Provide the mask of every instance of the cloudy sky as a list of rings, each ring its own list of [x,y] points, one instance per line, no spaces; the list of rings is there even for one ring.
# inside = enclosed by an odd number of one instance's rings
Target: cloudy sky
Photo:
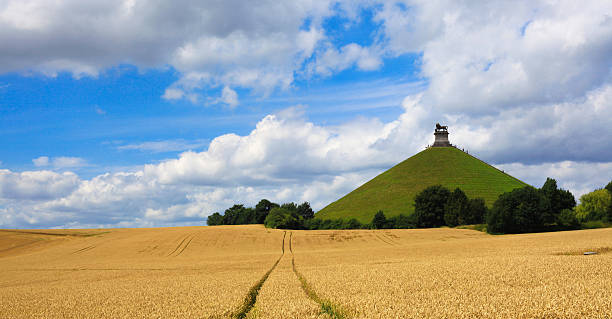
[[[578,196],[612,181],[612,2],[608,1],[315,1],[264,1],[0,0],[0,228],[95,227],[130,227],[204,224],[207,216],[239,202],[251,206],[263,197],[278,202],[309,201],[317,210],[431,143],[436,121],[449,125],[451,142],[538,188],[549,175]]]

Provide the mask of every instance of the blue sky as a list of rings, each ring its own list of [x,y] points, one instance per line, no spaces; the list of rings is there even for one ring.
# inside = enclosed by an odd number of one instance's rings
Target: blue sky
[[[593,2],[579,7],[566,0],[553,7],[540,1],[520,1],[511,6],[495,0],[484,7],[455,2],[387,1],[330,1],[283,3],[230,1],[223,3],[180,0],[172,6],[130,0],[94,1],[83,7],[69,1],[8,1],[0,2],[0,122],[0,227],[36,228],[47,227],[110,227],[182,225],[196,223],[236,202],[251,205],[263,198],[279,201],[310,201],[317,210],[394,164],[418,152],[433,139],[432,128],[437,121],[450,126],[452,142],[537,187],[550,175],[577,195],[605,185],[612,177],[612,109],[612,10],[610,4]]]

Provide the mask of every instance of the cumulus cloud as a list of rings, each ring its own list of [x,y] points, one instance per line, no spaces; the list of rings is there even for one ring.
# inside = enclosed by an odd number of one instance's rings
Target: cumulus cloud
[[[67,195],[78,187],[79,179],[77,175],[71,172],[58,173],[51,171],[34,171],[14,172],[4,169],[0,171],[0,198],[4,199],[23,200],[46,200]]]
[[[516,1],[512,2],[490,1],[485,4],[453,1],[400,1],[386,3],[375,18],[382,23],[389,49],[397,54],[412,52],[422,52],[422,75],[428,78],[430,84],[425,97],[427,103],[450,113],[493,114],[508,109],[540,103],[557,103],[580,97],[611,79],[612,51],[612,4],[608,2],[595,2],[578,3],[571,1]]]
[[[375,21],[380,27],[371,46],[349,43],[333,47],[320,21],[339,12],[327,2],[295,3],[256,1],[248,7],[233,2],[211,3],[183,1],[169,5],[119,0],[90,3],[76,11],[77,2],[4,1],[0,6],[0,40],[13,45],[0,47],[0,72],[31,70],[52,74],[68,70],[76,76],[95,75],[103,68],[124,62],[143,67],[173,66],[181,77],[165,91],[163,98],[170,100],[187,99],[195,103],[211,100],[201,94],[208,88],[221,90],[218,101],[234,107],[239,101],[235,88],[249,88],[267,95],[274,88],[289,88],[299,71],[325,77],[349,68],[374,71],[388,58],[408,53],[418,54],[420,73],[427,85],[421,93],[408,95],[402,103],[403,113],[389,123],[364,116],[336,126],[320,126],[306,119],[304,108],[297,107],[263,117],[248,135],[226,134],[213,139],[204,151],[188,151],[157,164],[147,164],[133,172],[106,173],[85,181],[74,174],[48,171],[18,172],[0,169],[0,226],[9,227],[153,226],[191,224],[238,202],[252,205],[264,197],[279,202],[308,200],[318,209],[431,143],[433,126],[437,121],[450,125],[451,141],[475,155],[538,187],[548,175],[558,179],[560,185],[579,195],[608,183],[611,173],[612,98],[612,6],[599,0],[586,3],[534,1],[472,3],[452,1],[391,1],[380,4],[372,2],[340,7],[348,17],[373,3]],[[86,164],[78,158],[40,157],[32,161],[39,167],[65,168]],[[127,145],[124,149],[152,151],[180,147],[161,141]]]

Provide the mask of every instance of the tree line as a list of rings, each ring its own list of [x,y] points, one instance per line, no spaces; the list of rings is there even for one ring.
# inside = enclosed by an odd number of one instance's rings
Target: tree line
[[[556,180],[548,177],[543,186],[538,189],[531,186],[520,188],[501,194],[489,210],[483,198],[469,198],[459,187],[452,191],[441,185],[429,186],[417,195],[414,202],[414,214],[401,214],[387,218],[383,211],[378,211],[370,223],[362,223],[356,219],[320,219],[314,217],[314,212],[307,201],[299,205],[293,203],[277,204],[263,199],[253,208],[235,205],[225,211],[223,215],[215,213],[208,218],[208,225],[262,224],[270,228],[293,229],[364,229],[425,228],[445,226],[475,225],[476,229],[484,229],[493,234],[549,231],[612,226],[612,181],[606,187],[581,196],[579,206],[570,191],[558,188]]]

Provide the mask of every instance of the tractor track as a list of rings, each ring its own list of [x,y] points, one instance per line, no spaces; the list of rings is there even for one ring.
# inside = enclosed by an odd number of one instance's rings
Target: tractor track
[[[192,234],[188,234],[188,235],[184,237],[180,243],[176,246],[174,250],[167,255],[167,257],[174,255],[174,257],[179,256],[189,245],[195,236]]]
[[[250,288],[247,294],[241,307],[232,316],[232,318],[244,319],[246,316],[253,307],[255,305],[257,297],[261,288],[270,275],[274,270],[277,266],[283,257],[285,252],[284,245],[285,243],[286,231],[284,231],[282,242],[282,253],[281,255],[269,270],[265,273],[263,277]]]
[[[347,311],[341,307],[334,303],[329,300],[320,297],[306,279],[297,269],[295,263],[295,258],[294,253],[292,247],[292,233],[291,231],[289,241],[289,248],[291,253],[292,259],[292,268],[294,273],[299,281],[304,292],[310,299],[317,303],[321,307],[321,311],[328,314],[331,318],[342,319],[346,319],[350,317]]]

